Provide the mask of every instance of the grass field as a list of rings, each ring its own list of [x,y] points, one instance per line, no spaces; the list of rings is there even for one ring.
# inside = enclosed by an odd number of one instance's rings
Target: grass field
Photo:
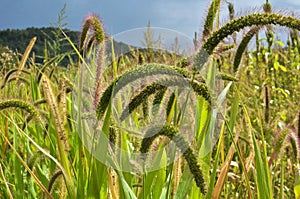
[[[71,41],[61,28],[57,33],[63,40],[67,40],[73,51],[57,54],[49,52],[54,49],[50,44],[58,46],[61,40],[54,41],[45,46],[42,64],[37,62],[32,50],[37,38],[32,38],[24,52],[5,51],[0,56],[0,146],[1,150],[0,169],[0,198],[137,198],[141,199],[188,198],[300,198],[299,160],[300,154],[300,114],[299,110],[300,86],[300,40],[299,36],[300,24],[299,15],[289,16],[284,13],[273,13],[271,4],[267,1],[258,13],[235,17],[233,4],[222,2],[228,6],[228,10],[220,10],[221,0],[213,0],[210,6],[200,36],[194,37],[195,53],[186,57],[151,46],[151,30],[149,26],[145,33],[146,49],[135,49],[122,56],[115,55],[113,44],[103,30],[103,23],[94,15],[88,15],[84,20],[79,41]],[[228,22],[220,25],[219,12],[229,12]],[[68,66],[62,66],[60,62],[66,58],[70,59]],[[78,56],[78,61],[72,60],[70,54]],[[111,48],[112,52],[108,56],[106,48]]]

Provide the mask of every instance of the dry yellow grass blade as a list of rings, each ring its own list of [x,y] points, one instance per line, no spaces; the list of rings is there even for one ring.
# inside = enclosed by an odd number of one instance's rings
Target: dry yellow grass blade
[[[220,173],[219,177],[216,183],[212,193],[212,197],[213,199],[217,199],[221,197],[220,196],[222,192],[226,179],[229,169],[231,161],[235,152],[235,148],[234,143],[232,143],[229,150],[227,155],[226,158],[224,165],[221,170]],[[235,138],[234,142],[236,142],[238,139],[238,134]]]

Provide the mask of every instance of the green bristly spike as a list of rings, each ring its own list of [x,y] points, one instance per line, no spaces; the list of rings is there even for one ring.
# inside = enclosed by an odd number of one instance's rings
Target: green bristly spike
[[[130,114],[140,105],[144,102],[147,101],[148,97],[153,94],[160,91],[165,89],[165,86],[164,86],[160,84],[155,84],[157,83],[149,85],[147,87],[131,100],[127,107],[124,109],[120,117],[121,122],[122,121]]]
[[[250,41],[253,37],[259,30],[259,28],[258,27],[254,27],[244,36],[236,52],[235,59],[234,57],[233,71],[236,72],[238,71],[239,66],[241,62],[242,56]]]
[[[208,87],[204,83],[200,83],[195,81],[192,82],[184,78],[183,78],[169,77],[171,78],[164,79],[150,85],[146,86],[146,88],[144,89],[130,101],[129,105],[125,108],[121,115],[120,120],[122,121],[130,114],[140,105],[144,102],[146,102],[149,96],[156,93],[163,91],[165,91],[166,88],[171,87],[191,87],[197,95],[202,96],[210,103],[211,99]]]
[[[0,102],[0,110],[3,110],[9,108],[19,108],[26,111],[32,115],[32,116],[36,118],[41,125],[44,124],[43,120],[42,120],[40,115],[39,113],[34,106],[29,103],[26,102],[21,100],[15,99],[10,99],[12,100],[8,100]]]
[[[213,0],[208,11],[208,14],[207,14],[204,26],[204,29],[202,33],[203,40],[205,40],[206,37],[210,35],[210,34],[213,30],[213,27],[216,16],[219,9],[220,8],[221,0]]]
[[[183,155],[189,166],[190,170],[194,177],[196,184],[200,189],[200,190],[204,195],[205,193],[205,183],[204,181],[202,172],[195,156],[192,149],[189,145],[189,144],[181,134],[177,128],[171,125],[159,125],[151,128],[145,133],[145,137],[142,142],[140,150],[143,153],[147,153],[149,150],[154,140],[159,136],[165,136],[169,138],[169,139],[173,141],[183,154]]]
[[[162,102],[167,90],[167,88],[165,88],[157,92],[156,93],[153,100],[152,107],[153,107],[152,110],[152,115],[156,115],[158,113],[159,107]]]
[[[29,71],[25,69],[19,70],[18,68],[14,68],[12,69],[6,73],[6,74],[3,79],[4,79],[3,82],[2,86],[1,84],[1,89],[3,89],[8,82],[12,81],[12,78],[16,79],[21,78],[23,77],[21,76],[20,75],[24,73],[25,74],[30,75],[30,71]],[[25,81],[27,81],[24,78],[22,79]],[[17,73],[16,75],[14,74]]]
[[[217,76],[217,78],[224,80],[236,82],[240,81],[239,80],[239,79],[229,74],[223,73],[219,73]]]
[[[209,56],[213,54],[214,50],[220,42],[228,36],[233,34],[234,32],[239,31],[246,27],[257,26],[271,25],[271,24],[275,25],[279,25],[285,27],[293,29],[300,30],[300,20],[294,17],[281,15],[282,14],[265,13],[260,14],[253,14],[241,17],[233,20],[229,22],[225,25],[210,35],[210,36],[202,46],[198,52],[195,56],[194,64],[194,68],[197,69],[201,68],[206,62]]]
[[[130,70],[119,76],[113,80],[103,93],[96,108],[96,114],[98,119],[101,119],[103,116],[109,103],[109,99],[111,98],[113,93],[112,94],[113,90],[115,95],[116,94],[120,91],[121,88],[138,79],[140,79],[151,76],[158,75],[168,75],[170,78],[171,76],[178,77],[191,77],[191,73],[184,69],[173,66],[169,66],[164,64],[144,64]],[[114,88],[117,84],[118,88]]]
[[[93,14],[89,15],[85,18],[83,23],[80,37],[79,48],[81,50],[86,49],[86,48],[87,43],[90,49],[91,46],[91,40],[93,44],[93,40],[94,41],[96,45],[100,45],[104,40],[104,32],[102,26],[102,24],[100,20],[96,15]],[[89,31],[91,30],[93,31],[93,35],[91,36],[89,35]]]

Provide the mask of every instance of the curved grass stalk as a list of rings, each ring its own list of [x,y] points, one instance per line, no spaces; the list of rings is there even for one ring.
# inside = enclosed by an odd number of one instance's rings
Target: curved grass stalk
[[[233,34],[234,32],[239,31],[246,27],[257,26],[272,25],[270,24],[278,25],[293,29],[300,30],[300,20],[294,17],[281,15],[282,14],[265,13],[260,14],[253,14],[241,17],[233,20],[229,22],[218,30],[211,34],[211,35],[202,46],[199,50],[195,57],[194,64],[194,68],[197,69],[201,68],[207,61],[209,55],[212,55],[214,50],[220,42],[228,36]]]
[[[2,90],[5,86],[7,82],[8,84],[10,78],[13,74],[17,72],[18,73],[19,73],[18,77],[21,78],[19,77],[20,75],[20,73],[24,73],[30,75],[30,71],[29,71],[25,69],[20,70],[16,68],[14,68],[7,72],[3,79],[3,84],[2,82],[1,88]]]
[[[28,86],[30,85],[30,83],[26,78],[22,77],[12,77],[5,83],[7,84],[14,81],[18,81],[22,82]],[[5,85],[2,86],[5,87]]]
[[[8,100],[0,102],[0,110],[6,109],[9,108],[19,108],[24,110],[31,114],[32,116],[36,118],[41,125],[44,124],[44,123],[39,113],[35,107],[29,103],[26,102],[21,100],[15,99],[10,99],[12,100]]]
[[[47,103],[46,99],[42,98],[42,99],[37,100],[34,102],[34,106],[36,106]]]
[[[37,76],[36,74],[37,78],[36,79],[38,84],[40,83],[42,76],[47,68],[52,67],[50,66],[56,62],[58,62],[59,58],[59,56],[56,56],[52,58],[44,63],[41,69],[37,68],[34,68],[34,70],[37,70]]]
[[[183,69],[174,66],[170,66],[162,64],[144,64],[126,72],[113,80],[103,93],[96,108],[96,114],[98,119],[101,119],[103,117],[113,93],[115,94],[119,92],[121,88],[136,80],[141,79],[148,76],[161,75],[165,75],[181,77],[189,77],[192,75],[187,71]],[[118,88],[114,88],[117,84]]]
[[[48,187],[47,191],[48,189],[48,192],[52,193],[51,192],[53,185],[54,187],[55,182],[61,174],[62,176],[63,174],[64,173],[60,170],[59,170],[55,172],[54,173],[50,179]]]
[[[140,150],[143,153],[147,153],[149,150],[154,140],[159,136],[165,136],[169,138],[169,139],[173,141],[183,154],[183,155],[189,166],[190,170],[194,177],[196,184],[200,189],[200,190],[204,195],[205,193],[205,183],[203,177],[202,170],[201,172],[200,167],[197,161],[197,159],[189,145],[189,144],[180,133],[178,129],[175,127],[171,125],[165,125],[163,126],[159,125],[149,129],[145,134],[145,138],[143,139],[142,144]],[[155,133],[154,135],[152,134]]]
[[[30,158],[28,162],[28,166],[32,171],[34,167],[34,166],[41,157],[45,155],[40,151],[37,151],[39,152],[33,154],[31,158]],[[61,170],[59,170],[55,172],[54,173],[50,179],[48,187],[48,189],[47,189],[50,194],[52,189],[52,188],[55,182],[60,175],[63,175],[63,171]]]
[[[204,84],[202,83],[198,83],[195,81],[192,82],[185,79],[181,79],[172,78],[160,81],[159,81],[150,85],[146,86],[146,88],[144,89],[137,95],[133,98],[123,111],[120,117],[121,122],[138,107],[138,106],[147,101],[148,97],[153,94],[160,92],[164,93],[167,87],[176,86],[180,86],[187,87],[191,86],[196,93],[200,96],[203,96],[205,100],[207,100],[210,104],[210,96],[208,87]],[[161,97],[160,102],[162,99]]]

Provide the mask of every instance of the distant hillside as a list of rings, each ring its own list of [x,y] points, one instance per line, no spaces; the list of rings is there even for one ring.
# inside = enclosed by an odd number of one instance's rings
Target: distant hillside
[[[6,46],[10,48],[11,50],[16,51],[23,53],[25,50],[29,42],[32,38],[36,36],[37,40],[33,48],[33,51],[37,57],[37,62],[42,60],[38,58],[44,56],[45,45],[52,56],[56,53],[58,54],[66,52],[72,51],[72,48],[66,40],[64,40],[63,36],[58,29],[49,27],[47,28],[35,28],[31,27],[33,28],[29,28],[22,30],[11,30],[9,29],[0,31],[0,45],[4,47]],[[68,30],[64,30],[73,42],[76,44],[79,36],[79,32]],[[55,41],[59,42],[59,46],[55,45]],[[64,62],[68,62],[65,59]]]
[[[0,46],[7,47],[14,51],[19,51],[17,52],[23,53],[25,50],[29,42],[32,38],[36,36],[37,40],[33,48],[33,52],[34,52],[37,58],[37,62],[41,62],[44,55],[45,45],[52,56],[55,54],[53,53],[61,54],[67,52],[73,52],[71,45],[65,40],[64,36],[60,33],[59,29],[50,27],[44,28],[35,28],[31,27],[23,30],[11,30],[9,29],[0,31]],[[128,47],[125,43],[114,42],[115,53],[117,56],[124,52],[128,52]],[[77,47],[80,32],[65,29],[64,31]],[[107,52],[110,53],[111,49],[109,43],[107,43]],[[61,64],[64,65],[68,64],[68,60],[64,59]],[[73,53],[72,58],[77,61],[77,57],[75,53]],[[59,46],[54,45],[55,41],[59,42]]]

